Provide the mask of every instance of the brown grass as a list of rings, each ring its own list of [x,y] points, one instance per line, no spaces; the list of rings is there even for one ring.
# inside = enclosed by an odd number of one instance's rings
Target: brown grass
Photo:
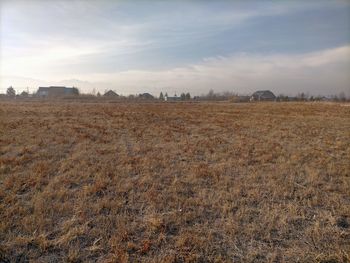
[[[277,103],[243,104],[216,103],[140,104],[12,102],[0,102],[0,260],[44,262],[300,262],[350,262],[350,107],[343,107],[339,104],[305,103]]]

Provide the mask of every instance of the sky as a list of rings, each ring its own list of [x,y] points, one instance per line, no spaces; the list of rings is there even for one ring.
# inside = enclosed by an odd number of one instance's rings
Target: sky
[[[161,91],[169,94],[189,92],[193,95],[206,94],[211,89],[217,92],[227,91],[242,94],[249,94],[257,90],[268,89],[276,94],[295,95],[302,92],[312,95],[337,95],[342,92],[350,97],[350,0],[315,1],[231,1],[227,0],[209,1],[202,0],[174,1],[137,0],[133,1],[81,1],[0,0],[0,93],[4,93],[9,86],[13,86],[18,93],[23,90],[36,91],[39,86],[62,85],[78,87],[82,93],[101,92],[111,89],[124,95],[148,92],[157,96]]]

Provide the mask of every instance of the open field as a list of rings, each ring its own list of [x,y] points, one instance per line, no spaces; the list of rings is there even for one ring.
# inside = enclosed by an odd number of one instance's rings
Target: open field
[[[118,103],[0,102],[0,255],[14,262],[24,262],[28,259],[34,262],[279,262],[350,262],[350,108],[340,104],[306,103],[273,103],[241,104],[219,103],[162,103],[154,104]]]

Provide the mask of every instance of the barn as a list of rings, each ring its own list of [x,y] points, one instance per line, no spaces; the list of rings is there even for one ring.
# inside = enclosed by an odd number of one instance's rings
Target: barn
[[[181,101],[181,97],[178,97],[176,94],[172,97],[171,97],[166,94],[164,98],[165,101]]]
[[[250,98],[250,101],[272,101],[276,100],[276,96],[269,90],[261,90],[253,93]]]

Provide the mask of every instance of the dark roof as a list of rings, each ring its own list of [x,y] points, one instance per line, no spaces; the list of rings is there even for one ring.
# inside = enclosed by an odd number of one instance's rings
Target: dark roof
[[[49,89],[49,87],[39,87],[38,92],[43,91],[48,91]]]
[[[47,87],[39,87],[39,90],[46,90],[44,91],[51,90],[71,90],[76,89],[75,87],[71,87],[71,88],[63,86],[51,86]]]
[[[257,91],[252,94],[252,97],[255,99],[274,99],[277,97],[269,90],[259,90],[261,91]]]
[[[70,87],[58,86],[51,86],[47,87],[39,87],[38,91],[37,92],[38,94],[43,93],[41,94],[46,94],[45,96],[49,95],[50,96],[57,96],[72,95],[79,94],[79,90],[77,88],[73,87],[69,88]]]
[[[111,90],[110,90],[106,92],[103,96],[115,97],[119,96],[117,93]]]

